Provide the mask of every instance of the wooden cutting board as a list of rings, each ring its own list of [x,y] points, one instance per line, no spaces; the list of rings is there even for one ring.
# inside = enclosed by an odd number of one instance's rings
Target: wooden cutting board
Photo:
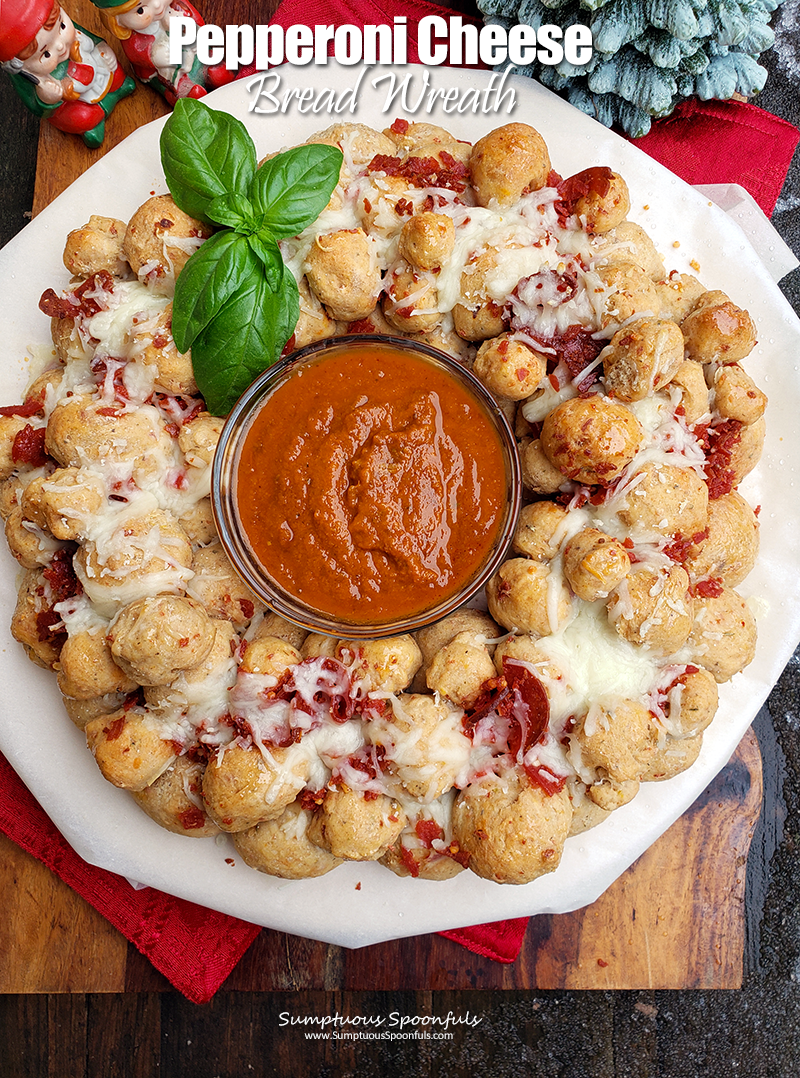
[[[750,730],[727,766],[682,818],[592,906],[569,914],[533,917],[520,958],[508,967],[479,957],[438,936],[417,937],[351,951],[264,930],[225,985],[235,990],[340,989],[354,990],[507,988],[598,989],[740,988],[743,968],[746,860],[762,800],[761,758],[756,737]],[[109,992],[166,990],[170,986],[106,921],[48,870],[0,834],[0,992]],[[34,209],[35,214],[133,129],[167,112],[161,97],[142,85],[113,112],[102,151],[89,151],[79,138],[62,134],[45,123],[41,126]],[[201,6],[208,23],[266,22],[271,5],[232,0],[208,0]],[[108,37],[97,10],[86,0],[74,0],[68,7],[75,21]],[[86,215],[103,212],[102,207],[86,207]]]

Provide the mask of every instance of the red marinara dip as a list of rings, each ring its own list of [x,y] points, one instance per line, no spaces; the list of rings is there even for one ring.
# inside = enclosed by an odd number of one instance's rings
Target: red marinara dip
[[[476,574],[496,545],[509,499],[502,442],[493,419],[466,385],[422,354],[378,342],[363,343],[356,351],[347,348],[324,351],[269,394],[250,422],[239,453],[234,482],[237,521],[256,560],[279,587],[306,606],[346,623],[368,625],[411,617],[460,592]]]

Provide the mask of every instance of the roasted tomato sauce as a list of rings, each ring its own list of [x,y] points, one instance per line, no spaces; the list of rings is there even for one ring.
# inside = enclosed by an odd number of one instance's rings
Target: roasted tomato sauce
[[[354,354],[323,355],[272,393],[255,416],[245,438],[236,469],[236,501],[239,524],[258,562],[281,588],[310,607],[346,622],[369,625],[417,614],[457,593],[474,576],[492,549],[501,527],[507,494],[503,452],[499,436],[480,402],[443,370],[413,354],[379,344]]]

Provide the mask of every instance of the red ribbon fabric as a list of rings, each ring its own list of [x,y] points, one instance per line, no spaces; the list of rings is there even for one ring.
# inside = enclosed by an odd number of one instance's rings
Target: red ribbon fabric
[[[136,892],[122,877],[87,864],[69,846],[5,760],[0,755],[0,828],[16,843],[42,861],[107,918],[189,999],[199,1003],[209,1001],[261,929],[242,921],[147,888]],[[689,183],[738,183],[750,192],[767,215],[773,211],[800,136],[800,132],[792,125],[746,102],[686,102],[678,106],[673,116],[655,123],[650,133],[634,143]],[[417,61],[415,25],[422,16],[459,14],[423,0],[304,0],[300,5],[288,0],[280,6],[273,21],[285,26],[296,24],[390,24],[396,14],[408,17],[409,60]],[[519,954],[529,918],[519,918],[440,933],[481,956],[501,962],[513,962]]]

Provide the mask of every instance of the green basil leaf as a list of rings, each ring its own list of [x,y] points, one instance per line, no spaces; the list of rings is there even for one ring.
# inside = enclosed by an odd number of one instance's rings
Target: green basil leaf
[[[237,291],[196,339],[192,349],[194,371],[198,386],[212,415],[226,415],[253,379],[279,358],[284,346],[294,331],[299,314],[299,296],[296,282],[292,274],[285,272],[280,292],[274,292],[269,288],[260,261],[250,252],[247,270],[240,280]]]
[[[263,214],[263,222],[277,238],[294,236],[315,220],[328,203],[339,178],[343,155],[338,148],[319,143],[297,147],[271,158],[258,168],[250,188],[250,197],[258,213]]]
[[[177,205],[191,216],[209,223],[208,208],[215,199],[227,193],[245,193],[256,172],[257,158],[254,144],[244,125],[229,114],[212,109],[201,101],[182,97],[176,103],[173,111],[162,131],[160,142],[162,164],[170,191]]]
[[[243,235],[249,234],[257,229],[258,225],[253,207],[249,199],[245,196],[225,194],[214,199],[208,207],[207,212],[209,218],[216,224],[231,228]]]
[[[261,262],[266,276],[272,290],[276,292],[280,289],[286,271],[281,252],[277,240],[266,228],[248,235],[247,239],[251,249]]]
[[[177,278],[173,303],[172,332],[178,350],[184,353],[188,351],[198,334],[207,326],[239,288],[241,277],[253,259],[246,238],[232,231],[223,231],[213,235],[190,257]]]

